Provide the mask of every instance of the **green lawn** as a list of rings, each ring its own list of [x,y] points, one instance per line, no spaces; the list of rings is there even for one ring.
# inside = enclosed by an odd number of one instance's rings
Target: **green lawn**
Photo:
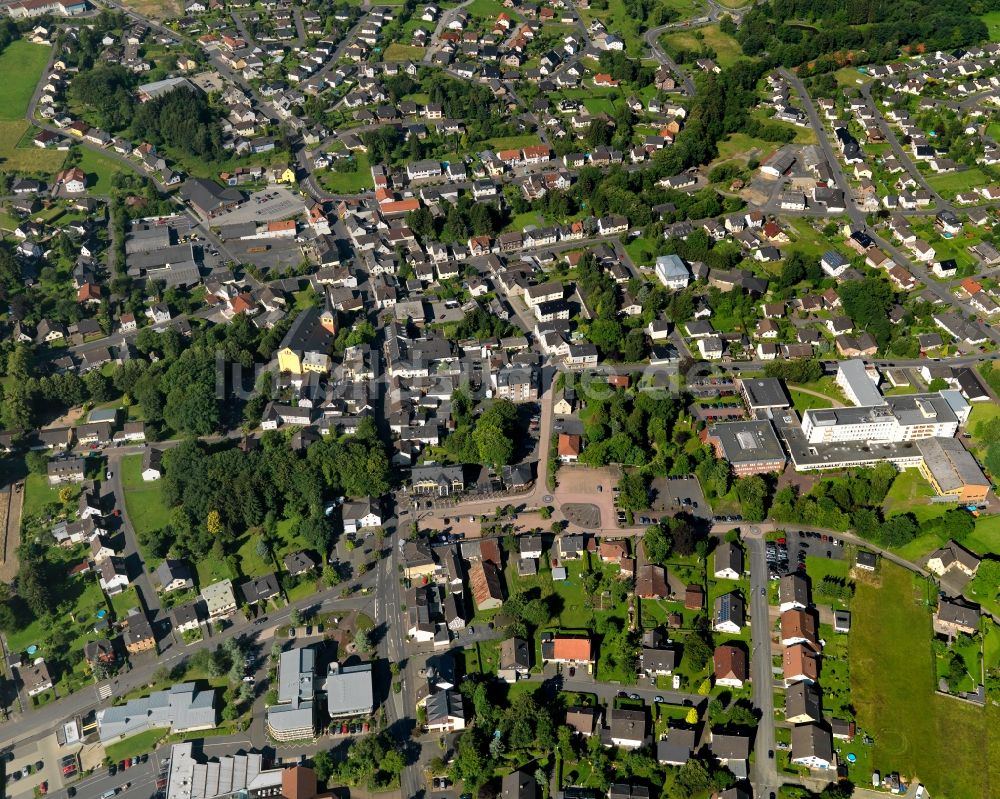
[[[1000,41],[1000,11],[992,11],[985,14],[980,17],[987,27],[990,41],[995,42]]]
[[[973,167],[966,170],[927,176],[927,183],[944,197],[949,198],[954,197],[957,193],[988,184],[991,180],[979,168]]]
[[[848,66],[838,70],[833,74],[839,86],[856,86],[862,83],[870,82],[871,78],[863,73],[859,72],[857,68]]]
[[[425,53],[425,48],[402,44],[397,42],[389,45],[382,54],[382,60],[386,62],[403,61],[421,61]]]
[[[794,408],[801,413],[806,410],[831,408],[833,404],[831,400],[822,398],[797,390],[793,388],[788,388],[789,392]]]
[[[350,172],[339,172],[332,170],[327,170],[317,173],[320,184],[328,191],[341,194],[348,194],[357,193],[373,187],[374,183],[371,175],[369,159],[366,153],[359,151],[353,154],[355,169]]]
[[[161,529],[169,524],[170,510],[164,503],[162,497],[162,485],[160,481],[143,481],[141,476],[143,455],[138,454],[124,457],[121,461],[121,479],[125,493],[126,511],[140,541],[143,533]],[[155,568],[158,562],[144,553],[144,559],[148,568]]]
[[[872,767],[886,773],[894,770],[908,778],[919,778],[931,796],[946,796],[950,799],[977,799],[994,793],[989,787],[1000,781],[1000,760],[981,754],[983,742],[989,742],[1000,714],[996,707],[978,708],[935,694],[935,666],[930,647],[931,623],[928,599],[933,599],[933,591],[920,578],[883,560],[880,587],[868,582],[858,584],[849,643],[852,696],[860,729],[875,739]]]
[[[806,570],[814,586],[818,585],[824,577],[830,576],[847,581],[850,568],[851,559],[847,557],[840,559],[822,557],[806,556]]]
[[[484,144],[488,146],[495,151],[507,149],[522,148],[538,145],[541,143],[538,135],[528,134],[503,137],[494,137],[485,141]]]
[[[112,177],[116,172],[123,171],[121,166],[115,161],[100,153],[87,148],[81,148],[79,166],[87,175],[87,186],[89,193],[97,195],[110,195],[112,187]]]
[[[988,553],[1000,554],[1000,515],[991,515],[989,516],[981,516],[977,519],[974,531],[964,542],[967,547],[978,554],[982,555]]]
[[[972,435],[972,440],[973,448],[978,450],[982,448],[983,444],[979,434],[979,425],[986,423],[999,416],[1000,416],[1000,407],[990,402],[978,402],[973,404],[966,430]]]
[[[10,43],[0,55],[0,74],[5,78],[0,84],[0,121],[12,121],[21,120],[26,114],[31,98],[50,56],[50,46],[33,44],[23,40],[17,40]]]
[[[929,498],[936,495],[927,480],[920,474],[919,469],[906,469],[899,473],[893,481],[884,503],[883,508],[886,515],[909,512],[914,514],[918,521],[924,521],[929,518],[935,518],[943,513],[947,506],[929,504]]]
[[[139,733],[124,740],[110,744],[105,747],[105,753],[108,761],[117,762],[133,756],[152,752],[158,742],[166,736],[168,730],[162,729],[154,729]]]
[[[273,558],[264,558],[257,552],[257,543],[259,536],[252,531],[245,536],[237,552],[237,557],[242,573],[247,576],[260,576],[274,572],[279,568],[284,556],[292,552],[308,548],[304,540],[291,534],[295,519],[281,519],[276,526],[277,530],[273,546]]]
[[[45,509],[54,503],[59,506],[59,510],[64,509],[59,497],[61,487],[50,487],[46,475],[28,473],[25,479],[25,494],[22,512],[23,517],[40,516]],[[78,487],[74,487],[74,493],[77,497],[79,493]]]

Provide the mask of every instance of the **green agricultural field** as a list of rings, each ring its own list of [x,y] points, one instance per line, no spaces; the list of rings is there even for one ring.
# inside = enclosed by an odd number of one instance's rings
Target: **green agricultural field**
[[[164,503],[162,497],[162,483],[158,481],[143,481],[141,476],[143,456],[137,454],[122,458],[120,468],[122,484],[125,492],[126,511],[138,537],[142,538],[143,533],[161,529],[169,524],[170,510]],[[144,552],[144,559],[148,568],[154,568],[159,562]]]
[[[0,74],[5,78],[0,84],[0,121],[11,121],[20,120],[25,117],[31,98],[50,57],[51,49],[48,45],[33,44],[23,40],[18,40],[11,43],[0,55]]]
[[[32,128],[25,119],[14,121],[0,121],[0,161],[5,169],[30,173],[52,174],[60,169],[65,159],[65,152],[52,149],[44,149],[36,147],[27,135]]]
[[[779,148],[778,144],[749,136],[743,133],[733,133],[718,144],[718,156],[715,163],[719,163],[730,160],[737,159],[745,163],[751,159],[763,162]]]
[[[910,779],[920,779],[930,795],[946,796],[950,799],[977,799],[994,793],[990,786],[1000,784],[1000,760],[982,753],[983,742],[989,742],[1000,718],[1000,708],[979,708],[935,694],[935,667],[931,649],[931,609],[928,602],[934,600],[935,591],[922,580],[901,568],[883,560],[880,586],[869,582],[858,584],[853,607],[853,622],[849,640],[852,695],[860,730],[875,738],[872,767],[884,773],[896,771]],[[1000,751],[1000,743],[986,744]]]
[[[505,9],[499,0],[474,0],[465,8],[470,16],[485,19],[495,20],[501,13],[506,13],[513,18],[517,15],[511,13],[509,9]]]
[[[705,47],[715,51],[717,64],[723,68],[727,68],[736,62],[743,55],[737,40],[721,31],[718,25],[709,25],[692,30],[667,34],[662,40],[666,50],[676,52],[682,50],[698,51]]]
[[[973,167],[965,170],[936,175],[927,175],[927,183],[946,198],[952,198],[958,193],[987,185],[991,180],[979,168]]]

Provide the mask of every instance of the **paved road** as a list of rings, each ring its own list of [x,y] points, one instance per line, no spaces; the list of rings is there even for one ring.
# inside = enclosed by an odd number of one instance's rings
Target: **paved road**
[[[772,791],[777,791],[781,783],[778,777],[774,760],[767,756],[768,751],[774,751],[776,742],[774,716],[773,684],[767,590],[768,580],[768,568],[766,560],[765,541],[763,536],[745,538],[745,542],[749,556],[751,577],[751,595],[750,599],[752,647],[751,656],[751,673],[753,702],[761,716],[758,726],[755,745],[756,757],[753,767],[753,783],[756,796],[765,797]]]
[[[694,96],[696,89],[694,82],[688,73],[679,67],[674,60],[669,57],[659,44],[659,39],[661,35],[674,26],[669,24],[646,31],[645,40],[655,60],[659,63],[669,68],[677,77],[687,95]]]
[[[121,530],[125,540],[125,545],[122,555],[129,570],[131,583],[135,586],[140,599],[148,613],[151,622],[155,627],[165,619],[159,595],[154,586],[153,581],[143,562],[134,528],[128,516],[125,500],[125,494],[121,479],[121,459],[135,448],[118,448],[107,450],[108,471],[112,474],[110,480],[105,481],[101,488],[110,488],[114,499],[114,508],[120,512]]]

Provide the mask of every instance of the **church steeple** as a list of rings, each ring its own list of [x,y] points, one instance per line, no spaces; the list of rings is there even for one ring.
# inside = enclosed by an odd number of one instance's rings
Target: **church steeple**
[[[324,310],[320,318],[321,326],[332,335],[336,335],[337,331],[337,313],[332,303],[329,286],[325,286],[324,291],[325,299]]]

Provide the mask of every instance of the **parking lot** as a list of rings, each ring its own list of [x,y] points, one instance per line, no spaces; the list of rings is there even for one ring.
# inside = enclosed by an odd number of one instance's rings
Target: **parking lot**
[[[250,195],[246,201],[236,208],[213,218],[211,224],[215,227],[245,223],[262,223],[287,219],[304,213],[306,209],[304,201],[284,186],[275,186]]]
[[[226,242],[226,249],[242,263],[252,263],[265,272],[276,269],[280,271],[287,268],[296,266],[302,262],[303,256],[302,248],[294,238],[275,238],[271,239],[259,239],[233,240]]]
[[[652,507],[653,511],[674,513],[683,511],[696,516],[707,517],[711,515],[711,511],[705,499],[697,478],[692,476],[660,478],[654,479],[651,484],[653,495],[653,502]]]
[[[805,558],[809,556],[842,560],[845,556],[844,541],[833,536],[807,531],[791,531],[786,534],[785,538],[767,542],[766,551],[770,579],[777,579],[784,574],[799,569],[805,571]]]

